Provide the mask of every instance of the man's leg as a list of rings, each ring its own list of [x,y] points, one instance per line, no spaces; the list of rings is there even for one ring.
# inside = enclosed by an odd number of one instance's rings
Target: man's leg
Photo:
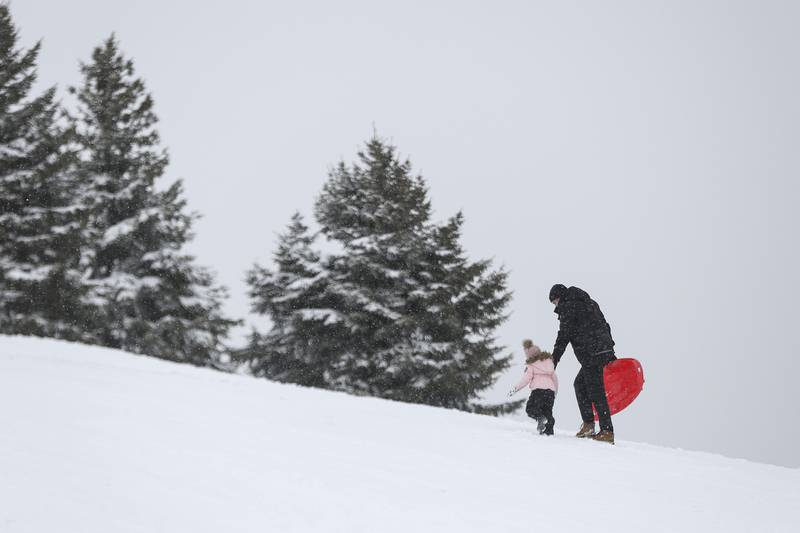
[[[613,425],[611,419],[610,408],[609,408],[604,385],[603,372],[606,362],[598,366],[584,367],[587,371],[586,378],[586,385],[590,399],[598,413],[599,423],[601,431],[608,431],[613,433]]]
[[[585,424],[594,424],[594,414],[592,408],[592,402],[589,391],[586,377],[587,373],[587,369],[583,366],[577,374],[574,383],[576,397],[582,420]]]

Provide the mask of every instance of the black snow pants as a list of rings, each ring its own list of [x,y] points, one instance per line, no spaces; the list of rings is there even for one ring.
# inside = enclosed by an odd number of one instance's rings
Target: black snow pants
[[[603,380],[603,369],[612,359],[600,361],[597,365],[583,365],[575,378],[574,384],[577,401],[583,422],[588,423],[594,423],[594,414],[592,406],[597,410],[599,421],[600,429],[613,432],[613,427]]]
[[[554,431],[554,419],[552,411],[555,397],[555,392],[548,389],[533,389],[530,395],[526,407],[526,414],[539,422],[539,433],[546,435],[553,435]]]

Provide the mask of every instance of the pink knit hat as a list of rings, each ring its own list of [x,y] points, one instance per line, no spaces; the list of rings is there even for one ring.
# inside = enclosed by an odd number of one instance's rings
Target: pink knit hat
[[[537,346],[527,339],[523,341],[523,345],[526,356],[526,360],[537,358],[541,353],[541,349]]]

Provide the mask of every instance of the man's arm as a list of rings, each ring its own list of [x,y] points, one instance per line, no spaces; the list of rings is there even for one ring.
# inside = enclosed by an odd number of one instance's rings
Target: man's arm
[[[554,367],[557,366],[566,348],[569,343],[569,336],[567,330],[564,323],[562,322],[559,329],[553,352],[553,359]]]
[[[559,317],[560,326],[553,352],[553,358],[554,366],[557,366],[567,346],[571,342],[572,332],[572,325],[575,321],[577,315],[579,311],[574,302],[563,302]]]

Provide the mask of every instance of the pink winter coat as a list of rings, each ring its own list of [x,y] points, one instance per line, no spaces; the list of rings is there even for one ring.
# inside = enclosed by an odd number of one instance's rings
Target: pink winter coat
[[[521,381],[515,386],[515,390],[519,391],[527,385],[532,389],[547,389],[558,392],[558,380],[552,359],[545,359],[527,364],[524,375]],[[531,355],[527,353],[530,349],[526,353],[526,355]]]

